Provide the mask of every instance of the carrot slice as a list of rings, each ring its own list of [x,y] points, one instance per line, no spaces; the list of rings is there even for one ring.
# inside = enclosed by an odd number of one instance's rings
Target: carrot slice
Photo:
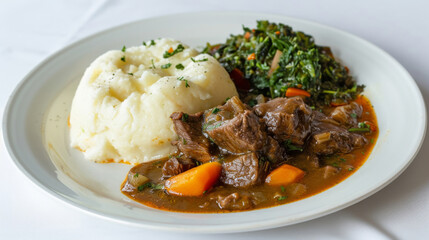
[[[347,102],[333,101],[329,104],[333,107],[336,107],[346,105],[349,103]]]
[[[268,185],[277,186],[282,185],[284,186],[293,183],[297,182],[304,177],[305,173],[305,172],[300,169],[290,165],[286,164],[283,165],[277,168],[270,173],[265,180],[265,181]]]
[[[256,57],[255,53],[250,53],[252,54],[248,55],[247,60],[254,60]]]
[[[169,48],[168,53],[172,53],[174,51],[172,47],[170,47],[170,50]]]
[[[222,169],[220,162],[209,162],[196,167],[177,175],[172,177],[166,181],[165,186],[167,192],[174,195],[183,196],[198,196],[202,195],[215,184],[219,177]]]
[[[286,89],[286,97],[300,96],[304,96],[309,97],[312,95],[310,93],[304,90],[297,88],[291,88],[293,87]]]

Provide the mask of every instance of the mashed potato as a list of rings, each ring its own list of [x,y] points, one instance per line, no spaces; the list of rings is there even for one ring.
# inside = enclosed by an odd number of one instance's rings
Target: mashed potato
[[[204,54],[199,55],[197,51],[171,39],[160,39],[142,46],[108,52],[97,58],[87,69],[77,89],[72,105],[70,121],[71,146],[82,151],[86,159],[98,162],[128,162],[134,164],[148,161],[167,156],[177,150],[170,142],[177,139],[170,117],[171,113],[178,111],[193,113],[207,109],[220,104],[227,98],[237,94],[235,87],[228,74],[220,64],[211,56]],[[166,52],[178,49],[180,44],[185,47],[182,51],[167,58],[163,56]]]

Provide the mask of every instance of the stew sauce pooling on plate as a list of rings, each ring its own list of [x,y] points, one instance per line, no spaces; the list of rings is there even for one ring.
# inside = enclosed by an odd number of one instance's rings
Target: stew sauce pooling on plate
[[[363,95],[348,104],[335,107],[329,106],[314,110],[304,102],[302,97],[277,98],[265,102],[265,98],[260,97],[257,105],[253,107],[243,103],[238,97],[231,98],[225,104],[197,114],[189,114],[178,112],[171,115],[179,139],[174,143],[179,149],[178,153],[170,158],[138,165],[131,169],[122,187],[122,192],[132,199],[149,206],[165,210],[188,212],[217,212],[240,211],[269,207],[294,201],[311,196],[335,185],[349,176],[361,166],[370,154],[378,135],[376,116],[368,99]]]

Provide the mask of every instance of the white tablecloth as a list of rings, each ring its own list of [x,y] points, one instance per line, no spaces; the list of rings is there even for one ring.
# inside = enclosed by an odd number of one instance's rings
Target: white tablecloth
[[[347,1],[341,0],[319,1],[279,1],[219,0],[207,1],[175,0],[149,1],[87,0],[11,1],[1,0],[0,6],[0,111],[2,115],[8,97],[19,81],[39,62],[55,51],[76,40],[104,29],[131,21],[174,13],[214,10],[229,10],[252,11],[280,14],[314,21],[344,30],[366,39],[384,49],[406,67],[418,84],[428,104],[429,90],[429,30],[429,1]],[[217,235],[198,235],[170,233],[131,227],[84,214],[53,198],[38,188],[16,168],[4,148],[3,139],[0,140],[0,239],[102,239],[193,239],[261,239],[265,238],[284,239],[427,239],[429,234],[429,142],[426,136],[423,147],[410,167],[396,180],[384,189],[363,201],[339,212],[311,221],[287,227],[255,232]],[[404,138],[404,147],[408,143]]]

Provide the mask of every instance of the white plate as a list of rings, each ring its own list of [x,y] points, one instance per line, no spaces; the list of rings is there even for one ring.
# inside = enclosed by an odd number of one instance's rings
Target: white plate
[[[3,130],[6,146],[12,158],[21,171],[38,186],[55,197],[77,208],[101,217],[132,225],[158,229],[188,232],[234,232],[264,229],[288,225],[316,218],[337,211],[366,198],[391,182],[410,164],[420,147],[426,131],[426,112],[422,96],[414,81],[403,67],[388,54],[366,41],[345,32],[315,23],[282,16],[248,13],[224,12],[208,12],[167,16],[139,21],[108,30],[79,41],[54,54],[36,67],[17,87],[9,100],[4,116]],[[276,207],[246,212],[222,214],[188,214],[163,211],[149,208],[131,201],[120,193],[120,185],[130,166],[118,164],[96,164],[85,161],[80,152],[69,148],[67,120],[74,91],[85,69],[96,57],[110,49],[119,49],[123,46],[139,45],[142,41],[163,37],[171,37],[195,47],[204,46],[206,42],[222,42],[232,33],[241,33],[242,25],[255,26],[257,18],[289,24],[296,30],[301,30],[314,36],[318,44],[331,46],[334,54],[346,64],[359,82],[367,85],[365,93],[373,103],[378,118],[380,134],[377,144],[366,163],[352,176],[328,190],[307,199]]]

